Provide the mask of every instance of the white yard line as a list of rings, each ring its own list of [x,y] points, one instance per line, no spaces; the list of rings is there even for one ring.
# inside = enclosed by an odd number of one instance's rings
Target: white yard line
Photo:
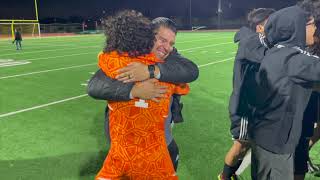
[[[36,106],[29,108],[23,109],[16,111],[11,112],[3,114],[0,115],[0,118],[6,117],[14,115],[25,112],[46,107],[57,104],[73,100],[78,99],[84,97],[88,96],[86,95],[88,94],[83,94],[78,96],[67,98],[62,100],[56,101],[49,103],[41,105]]]
[[[1,79],[5,79],[17,77],[26,76],[36,74],[51,72],[56,71],[70,69],[82,67],[88,66],[97,65],[97,63],[92,63],[90,64],[86,64],[74,66],[67,67],[54,69],[45,70],[41,71],[37,71],[28,73],[20,74],[8,76],[4,76],[0,77],[0,81]]]
[[[87,94],[83,94],[81,95],[72,97],[60,100],[45,104],[32,107],[11,112],[3,114],[0,114],[0,118],[6,117],[18,114],[25,112],[30,111],[37,109],[44,108],[53,105],[66,102],[69,101],[81,98],[87,96]],[[201,65],[198,66],[199,68],[207,66],[224,62],[234,59],[232,58],[234,57],[230,58],[219,61],[214,62]]]
[[[59,44],[43,43],[35,45],[26,45],[22,44],[23,50],[21,51],[19,51],[19,53],[23,54],[26,49],[28,50],[33,49],[31,50],[42,49],[49,49],[53,47],[79,47],[79,45],[87,45],[91,43],[82,42],[80,43],[74,43],[64,42],[67,44]],[[12,48],[1,48],[0,50],[3,51],[10,51],[15,52],[16,50],[16,49],[15,45],[12,45]],[[93,44],[92,42],[92,45],[97,45],[97,43]],[[18,54],[18,52],[17,53],[14,54]],[[11,46],[10,43],[9,45]],[[102,45],[101,46],[102,48]]]
[[[0,81],[2,79],[6,79],[16,77],[18,77],[30,75],[44,73],[49,72],[62,70],[76,68],[80,67],[93,65],[97,63],[92,63],[94,64],[86,64],[77,66],[73,66],[62,68],[52,69],[40,71],[38,71],[27,73],[19,74],[15,75],[7,76],[0,77]],[[81,53],[79,54],[70,55],[58,56],[55,57],[65,57],[77,55],[89,54],[91,53]],[[218,63],[219,61],[215,62],[213,62],[206,64],[197,66],[200,67],[201,67],[209,65]],[[48,58],[44,58],[32,59],[30,60],[37,60],[50,58],[50,57],[46,57]],[[234,58],[229,58],[226,60],[222,60],[222,62],[227,61],[232,59]],[[95,73],[93,72],[92,72],[93,74]],[[52,58],[54,57],[51,57],[51,59]]]
[[[80,38],[78,37],[82,38],[90,36],[92,37],[93,36],[102,36],[103,38],[103,34],[94,34],[92,35],[75,35],[59,36],[55,36],[39,37],[26,37],[23,39],[36,40],[51,39],[70,38]],[[9,37],[6,39],[0,40],[0,42],[7,41],[11,41],[12,39],[13,38]]]
[[[0,63],[0,68],[3,67],[7,67],[14,66],[23,65],[31,63],[32,62],[26,61],[18,61],[14,62],[10,62],[4,63]]]
[[[178,51],[180,52],[192,50],[196,49],[200,49],[208,47],[212,47],[221,45],[230,44],[234,42],[227,42],[225,43],[214,44],[203,46],[191,48],[180,50]]]
[[[234,57],[230,57],[232,58],[228,58],[220,61],[215,61],[210,63],[199,65],[198,66],[199,68],[211,65],[220,63],[232,60],[234,59]]]
[[[42,60],[51,59],[58,58],[67,57],[76,56],[90,54],[97,54],[97,52],[89,52],[87,53],[81,53],[75,54],[63,55],[59,56],[47,57],[38,58],[28,59],[24,59],[27,61],[33,61]],[[180,50],[179,52],[188,51],[195,49],[199,49],[204,48],[217,46],[226,44],[230,44],[234,42],[226,42],[228,43],[223,43],[215,44],[204,46],[197,47],[185,49]]]
[[[81,55],[94,54],[98,54],[98,52],[89,52],[87,53],[81,53],[75,54],[63,55],[59,56],[47,57],[38,58],[30,59],[25,59],[28,61],[44,60],[49,59],[59,58],[66,57],[77,56]]]
[[[232,39],[232,37],[228,36],[224,37],[220,37],[214,38],[207,38],[209,37],[206,38],[194,40],[186,41],[177,41],[176,44],[180,44],[185,43],[194,42],[206,40],[210,40],[225,39]]]
[[[78,47],[71,48],[57,49],[51,49],[39,51],[23,52],[19,52],[19,55],[20,55],[35,53],[49,52],[54,51],[63,51],[61,50],[65,51],[77,49],[95,48],[100,47],[102,46],[98,46],[96,45],[94,46],[88,46],[80,47],[82,46]],[[1,54],[1,56],[16,55],[18,55],[17,53],[11,53],[7,54]]]

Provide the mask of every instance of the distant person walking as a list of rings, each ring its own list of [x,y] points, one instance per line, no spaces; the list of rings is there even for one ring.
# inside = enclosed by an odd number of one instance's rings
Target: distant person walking
[[[19,30],[17,29],[15,29],[15,35],[14,33],[15,38],[13,42],[11,42],[16,44],[16,49],[18,50],[22,50],[21,42],[22,40],[22,36]]]

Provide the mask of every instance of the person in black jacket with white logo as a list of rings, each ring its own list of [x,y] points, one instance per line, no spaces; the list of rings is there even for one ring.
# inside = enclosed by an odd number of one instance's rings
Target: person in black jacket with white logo
[[[312,45],[314,41],[313,36],[316,29],[313,16],[297,6],[292,6],[278,11],[271,15],[265,27],[265,31],[266,39],[270,48],[266,53],[262,61],[258,72],[254,78],[249,99],[249,103],[253,110],[251,117],[250,137],[252,141],[252,179],[266,179],[293,180],[293,154],[301,136],[303,113],[308,103],[313,87],[320,82],[320,62],[318,57],[312,55],[304,50],[307,45]]]
[[[235,43],[239,42],[239,45],[236,57],[235,57],[233,73],[233,88],[229,103],[229,109],[231,124],[231,129],[232,138],[234,141],[232,146],[229,150],[225,157],[223,172],[219,174],[218,179],[221,180],[237,179],[236,172],[240,166],[245,155],[250,146],[248,135],[249,120],[248,120],[250,109],[247,104],[246,96],[250,87],[247,87],[246,79],[251,76],[251,74],[256,72],[256,70],[259,66],[261,61],[265,54],[267,47],[264,41],[264,25],[266,24],[268,17],[276,10],[267,8],[259,8],[251,11],[248,15],[248,21],[249,27],[243,27],[235,34],[234,41]]]

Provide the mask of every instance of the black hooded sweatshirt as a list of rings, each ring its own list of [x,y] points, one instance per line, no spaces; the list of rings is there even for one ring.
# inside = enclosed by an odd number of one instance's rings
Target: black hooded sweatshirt
[[[299,140],[301,134],[303,114],[309,100],[312,90],[311,88],[313,84],[320,83],[320,62],[318,58],[309,54],[303,50],[306,46],[306,31],[307,15],[302,9],[296,6],[292,6],[278,11],[271,15],[265,27],[266,38],[269,44],[272,48],[267,51],[265,56],[262,60],[259,71],[256,77],[256,85],[254,92],[255,98],[250,98],[250,103],[254,108],[252,122],[251,137],[253,142],[257,145],[269,151],[279,154],[290,154],[294,152]]]
[[[233,88],[229,103],[229,111],[231,122],[231,134],[237,133],[237,127],[240,126],[242,116],[243,117],[250,118],[252,110],[248,103],[248,98],[250,98],[251,94],[252,80],[249,80],[257,73],[258,69],[268,47],[265,44],[263,35],[257,33],[246,27],[242,27],[235,35],[234,42],[239,42],[238,46],[238,50],[235,59],[233,73]]]

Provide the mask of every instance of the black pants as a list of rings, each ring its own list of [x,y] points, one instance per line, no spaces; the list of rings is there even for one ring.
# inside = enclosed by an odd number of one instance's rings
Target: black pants
[[[17,40],[15,41],[17,50],[22,48],[21,45],[21,40]]]
[[[301,136],[299,143],[296,148],[294,156],[294,174],[297,175],[305,175],[308,171],[308,167],[307,163],[309,156],[309,139],[303,136]]]
[[[293,163],[293,154],[277,154],[264,149],[261,147],[257,145],[253,144],[252,147],[251,174],[252,180],[292,180],[294,179],[293,174]]]

